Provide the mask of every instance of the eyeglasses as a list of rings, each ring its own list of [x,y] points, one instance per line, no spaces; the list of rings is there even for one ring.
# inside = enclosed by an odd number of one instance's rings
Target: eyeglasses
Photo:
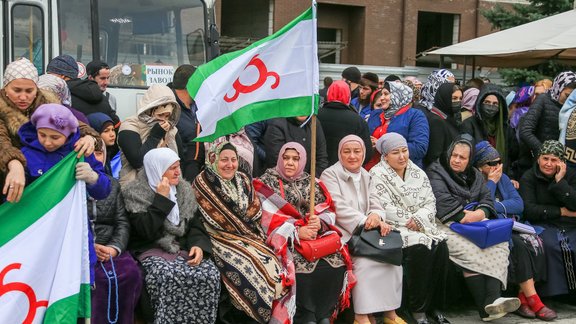
[[[491,161],[486,162],[485,164],[492,167],[503,163],[502,162],[499,158],[499,160]]]

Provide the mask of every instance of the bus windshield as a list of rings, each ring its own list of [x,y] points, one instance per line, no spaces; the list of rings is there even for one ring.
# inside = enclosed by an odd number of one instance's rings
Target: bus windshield
[[[184,64],[200,65],[206,61],[205,36],[205,9],[201,0],[165,0],[161,1],[141,0],[124,0],[120,1],[104,0],[98,1],[98,16],[99,20],[98,31],[92,31],[91,24],[90,0],[59,0],[59,18],[61,39],[61,53],[69,54],[85,65],[95,57],[99,57],[111,67],[110,87],[146,87],[153,84],[165,84],[171,81],[173,73],[177,66]],[[92,52],[92,35],[98,35],[99,54]]]

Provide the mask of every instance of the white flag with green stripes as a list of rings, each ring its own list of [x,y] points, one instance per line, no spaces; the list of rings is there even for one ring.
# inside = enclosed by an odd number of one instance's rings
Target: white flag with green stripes
[[[319,72],[317,55],[316,16],[316,8],[313,6],[277,32],[261,40],[242,50],[225,54],[199,67],[189,81],[187,87],[198,108],[197,117],[202,127],[202,131],[199,135],[198,141],[211,141],[221,136],[236,132],[243,126],[259,121],[278,117],[309,116],[317,111],[318,101]]]
[[[88,245],[88,230],[85,187],[84,182],[76,181],[74,174],[77,160],[73,151],[72,153],[26,188],[21,201],[15,204],[5,203],[0,206],[0,323],[76,323],[77,317],[90,317],[90,284]]]

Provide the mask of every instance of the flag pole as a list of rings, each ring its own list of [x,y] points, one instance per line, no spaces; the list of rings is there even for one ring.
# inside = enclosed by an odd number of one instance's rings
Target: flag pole
[[[315,201],[315,189],[316,180],[315,182],[316,172],[316,135],[317,137],[316,130],[317,130],[316,123],[316,116],[314,113],[311,118],[311,147],[310,154],[311,152],[310,165],[310,202],[309,217],[314,215]]]
[[[313,87],[313,92],[311,104],[312,111],[311,122],[311,130],[310,171],[310,191],[309,218],[314,214],[315,205],[316,163],[316,143],[317,131],[316,122],[315,99],[314,93],[317,93],[318,87]],[[316,9],[317,9],[315,0],[312,0],[313,22],[314,20],[312,33],[313,37],[313,50],[313,55],[312,60],[318,60],[316,47],[317,43]],[[315,71],[311,71],[314,78]]]

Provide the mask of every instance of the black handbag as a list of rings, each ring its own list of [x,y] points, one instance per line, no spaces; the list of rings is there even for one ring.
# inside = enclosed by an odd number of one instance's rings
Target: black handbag
[[[366,231],[362,225],[361,227],[357,228],[348,243],[349,251],[352,256],[359,257],[365,257],[381,263],[387,263],[399,266],[401,265],[403,256],[402,251],[403,241],[400,233],[394,230],[389,232],[389,234],[381,237],[379,228]]]

